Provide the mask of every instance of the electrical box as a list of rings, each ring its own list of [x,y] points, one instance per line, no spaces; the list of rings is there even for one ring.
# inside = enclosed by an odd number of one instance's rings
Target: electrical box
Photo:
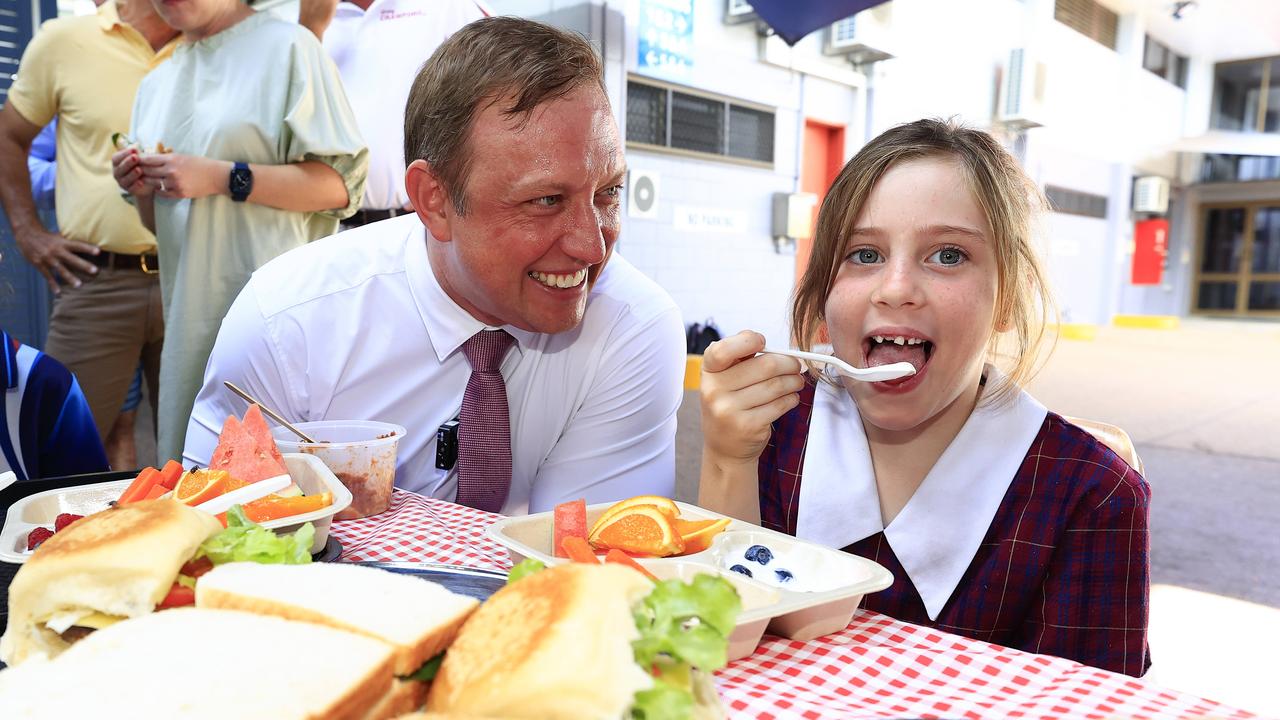
[[[818,200],[816,194],[804,192],[797,193],[773,193],[773,237],[795,238],[812,237],[814,230],[814,210]]]

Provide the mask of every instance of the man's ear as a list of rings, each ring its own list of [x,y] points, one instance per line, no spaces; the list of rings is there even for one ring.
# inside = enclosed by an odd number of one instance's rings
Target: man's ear
[[[413,208],[434,239],[444,242],[450,241],[452,237],[451,223],[455,213],[448,191],[433,171],[432,166],[424,160],[416,159],[407,167],[405,179],[406,187]]]

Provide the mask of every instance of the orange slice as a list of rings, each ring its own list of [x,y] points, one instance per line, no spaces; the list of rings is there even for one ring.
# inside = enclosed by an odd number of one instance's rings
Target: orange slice
[[[648,506],[653,507],[671,519],[675,519],[679,513],[678,508],[673,500],[661,496],[643,495],[633,497],[616,503],[608,508],[593,524],[589,533],[589,537],[594,536],[598,528],[606,524],[616,515],[633,507]]]
[[[680,534],[684,545],[683,556],[707,550],[716,536],[728,528],[731,518],[718,519],[701,521],[690,521],[676,520],[675,525],[676,529]]]
[[[648,505],[638,505],[614,514],[604,525],[596,527],[589,538],[592,545],[599,549],[619,549],[631,554],[664,557],[681,553],[685,546],[679,534],[675,531],[670,518],[656,507]]]
[[[227,491],[227,486],[230,475],[225,471],[214,471],[205,469],[187,473],[180,478],[173,491],[173,498],[179,502],[192,506],[197,505],[222,494]]]

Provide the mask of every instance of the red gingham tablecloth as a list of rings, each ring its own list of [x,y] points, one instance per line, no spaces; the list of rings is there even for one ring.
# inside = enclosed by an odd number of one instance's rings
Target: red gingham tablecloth
[[[876,613],[860,611],[845,630],[805,643],[767,635],[755,653],[716,673],[717,685],[731,717],[779,718],[1126,718],[1255,717],[1249,713],[1121,675],[1088,667],[1068,660],[1018,651],[899,621]],[[400,561],[445,563],[478,568],[507,569],[511,563],[504,547],[485,538],[484,529],[501,516],[396,489],[389,511],[366,519],[334,522],[330,533],[343,543],[343,561]]]

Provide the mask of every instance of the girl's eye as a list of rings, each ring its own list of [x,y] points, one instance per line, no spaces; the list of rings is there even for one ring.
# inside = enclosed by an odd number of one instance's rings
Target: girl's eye
[[[883,261],[879,251],[871,248],[861,248],[853,251],[847,259],[857,264],[873,264]]]
[[[929,260],[945,266],[953,266],[961,263],[968,258],[965,253],[958,248],[948,247],[939,250],[932,255]]]

